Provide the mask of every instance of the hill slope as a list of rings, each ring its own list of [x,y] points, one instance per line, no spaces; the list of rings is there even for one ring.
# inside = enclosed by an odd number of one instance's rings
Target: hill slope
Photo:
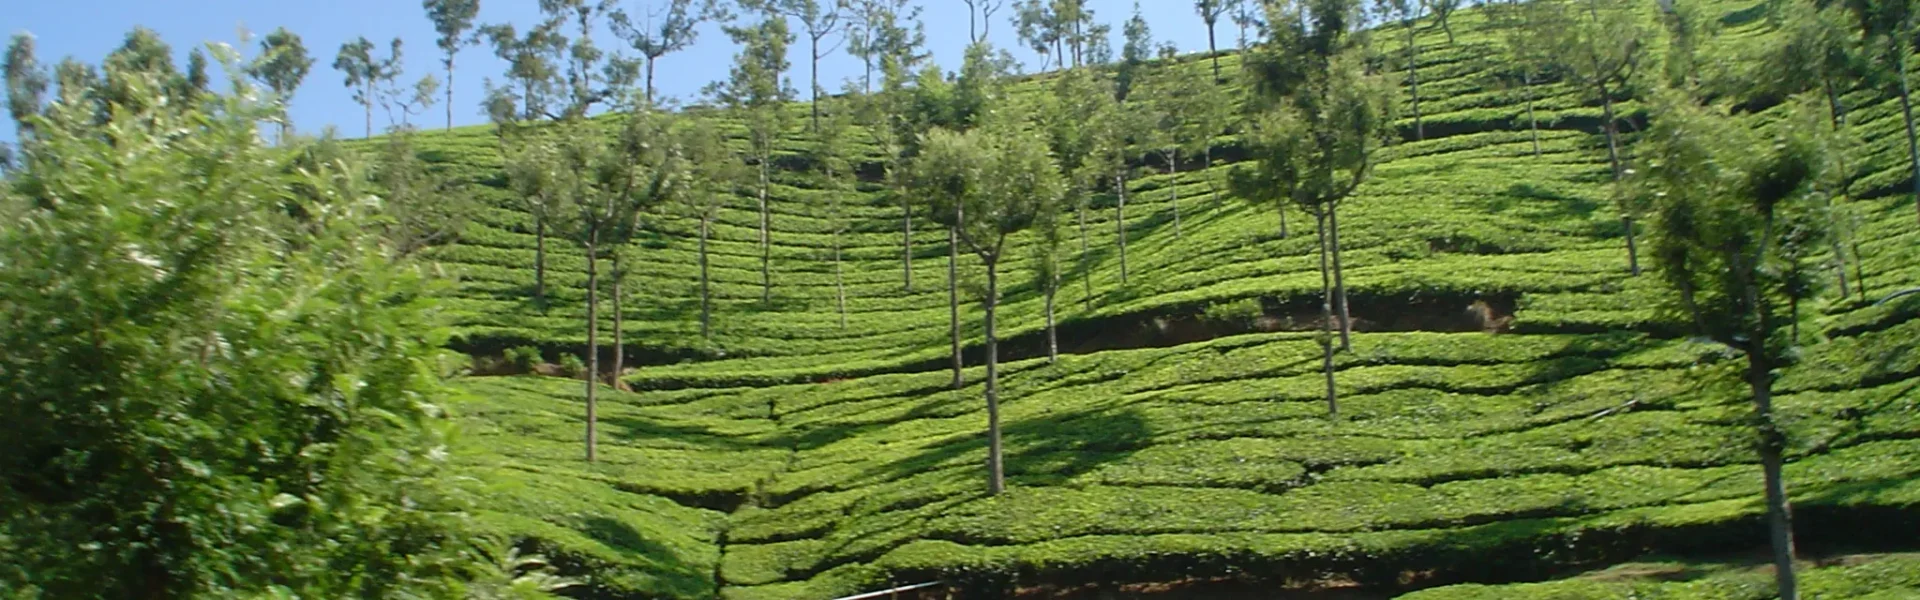
[[[915,228],[912,290],[902,285],[900,208],[871,188],[848,195],[853,231],[844,237],[850,312],[844,329],[835,310],[823,195],[805,175],[781,172],[773,197],[773,305],[760,305],[756,213],[747,197],[723,211],[713,247],[718,308],[714,341],[700,340],[690,221],[664,214],[640,252],[625,308],[639,392],[603,395],[601,463],[580,462],[581,384],[550,378],[467,378],[469,441],[457,459],[490,501],[484,525],[533,540],[606,597],[820,598],[936,576],[978,585],[1109,582],[1237,575],[1398,585],[1524,580],[1657,551],[1716,551],[1764,544],[1758,474],[1748,444],[1747,403],[1717,348],[1685,339],[1657,306],[1656,282],[1627,276],[1622,229],[1607,207],[1605,147],[1591,127],[1599,111],[1562,84],[1537,87],[1542,154],[1534,156],[1519,89],[1501,89],[1486,75],[1501,38],[1477,10],[1455,16],[1456,44],[1430,29],[1418,38],[1427,139],[1396,144],[1341,218],[1358,335],[1338,361],[1343,422],[1324,419],[1315,343],[1307,333],[1252,331],[1257,314],[1282,322],[1319,302],[1310,231],[1279,238],[1279,216],[1211,190],[1225,167],[1135,179],[1129,196],[1127,281],[1121,282],[1112,198],[1099,198],[1061,297],[1068,354],[1052,365],[1019,348],[1041,325],[1039,295],[1012,285],[1000,316],[1016,355],[1002,373],[1010,493],[984,497],[984,407],[976,368],[963,389],[948,390],[943,232]],[[1834,298],[1816,307],[1806,335],[1822,339],[1780,379],[1778,404],[1793,444],[1787,473],[1803,543],[1910,544],[1920,511],[1920,297],[1877,306]],[[464,278],[454,305],[474,350],[537,342],[556,352],[582,343],[584,257],[562,241],[548,240],[550,311],[533,310],[531,223],[502,189],[484,190],[489,207],[460,243],[437,254]],[[1906,180],[1898,104],[1864,90],[1848,96],[1856,129],[1869,141],[1847,208],[1860,216],[1860,267],[1874,296],[1920,283],[1920,236],[1908,198],[1886,195]],[[422,134],[429,159],[477,179],[496,182],[499,160],[487,130]],[[1722,2],[1724,52],[1771,36],[1747,3]],[[1482,334],[1462,310],[1476,298],[1516,309],[1510,333]],[[1172,232],[1170,195],[1179,190],[1183,235]],[[962,310],[977,341],[980,308]],[[1221,156],[1233,157],[1234,139],[1220,138]]]

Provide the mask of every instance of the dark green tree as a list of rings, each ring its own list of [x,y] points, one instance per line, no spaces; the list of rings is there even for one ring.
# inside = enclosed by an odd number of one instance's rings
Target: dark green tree
[[[34,127],[31,117],[38,115],[44,106],[49,85],[48,77],[36,58],[34,36],[22,33],[14,35],[10,41],[0,68],[4,70],[4,80],[7,92],[8,112],[15,124],[18,137],[24,140],[32,134]]]
[[[274,94],[281,108],[279,118],[279,135],[283,140],[291,133],[292,123],[285,111],[294,93],[309,72],[313,63],[299,35],[281,27],[263,37],[260,43],[260,56],[249,68],[249,74]]]
[[[1785,600],[1798,599],[1790,509],[1783,474],[1785,435],[1772,407],[1772,381],[1778,369],[1790,363],[1798,338],[1788,334],[1792,308],[1817,290],[1810,279],[1797,277],[1793,252],[1819,235],[1821,205],[1808,190],[1826,164],[1811,132],[1813,119],[1805,109],[1762,132],[1728,117],[1722,108],[1697,106],[1692,99],[1670,91],[1658,100],[1650,138],[1654,142],[1645,177],[1658,202],[1653,254],[1674,306],[1700,334],[1746,357],[1744,378],[1752,397],[1778,593]]]
[[[150,71],[118,70],[119,93],[139,94],[102,121],[93,106],[82,102],[53,104],[0,191],[0,304],[11,315],[0,339],[0,434],[9,446],[0,456],[0,531],[7,532],[7,568],[0,568],[0,587],[30,597],[453,597],[470,569],[459,504],[440,475],[448,430],[442,347],[450,333],[435,315],[434,298],[445,285],[420,264],[392,260],[377,224],[382,216],[355,157],[307,162],[303,145],[264,146],[256,127],[275,110],[252,101],[249,90],[184,106],[161,101],[171,79]],[[226,61],[227,74],[244,84],[243,66]]]

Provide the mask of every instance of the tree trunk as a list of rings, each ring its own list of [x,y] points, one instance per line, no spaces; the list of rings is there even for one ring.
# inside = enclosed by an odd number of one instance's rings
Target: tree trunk
[[[370,138],[372,134],[372,117],[373,87],[370,80],[364,87],[363,93],[366,99],[364,103],[365,111],[365,117],[366,137]]]
[[[988,279],[985,319],[986,359],[987,377],[985,386],[989,424],[989,447],[990,495],[996,495],[1004,491],[1004,477],[997,383],[997,342],[995,330],[995,318],[997,303],[997,260],[990,260],[986,263]]]
[[[1855,270],[1855,282],[1858,292],[1859,297],[1863,299],[1869,298],[1868,294],[1866,280],[1864,274],[1862,256],[1860,249],[1859,236],[1855,235],[1852,240],[1851,245]]]
[[[964,382],[962,373],[963,363],[961,333],[958,310],[957,279],[958,239],[957,230],[949,227],[949,258],[948,281],[950,308],[950,329],[953,369],[952,385],[955,390],[961,388]],[[958,214],[954,222],[959,223]]]
[[[1829,230],[1830,234],[1826,236],[1829,242],[1830,250],[1834,257],[1836,265],[1835,273],[1838,280],[1838,286],[1842,300],[1849,299],[1850,291],[1847,270],[1847,257],[1843,250],[1839,234],[1839,229],[1834,223],[1834,194],[1830,192],[1824,195],[1825,202],[1829,217]]]
[[[1177,186],[1178,182],[1178,153],[1176,149],[1168,153],[1168,163],[1172,181],[1169,182],[1168,188],[1170,192],[1171,203],[1174,219],[1176,239],[1182,238],[1181,218],[1178,201],[1179,197]]]
[[[1337,204],[1329,203],[1326,212],[1327,224],[1326,229],[1327,241],[1332,259],[1333,297],[1334,308],[1338,313],[1340,351],[1351,351],[1350,335],[1351,331],[1351,321],[1349,304],[1344,282],[1339,239],[1339,228],[1337,218]]]
[[[1329,255],[1327,216],[1324,211],[1316,211],[1318,249],[1322,279],[1322,334],[1319,340],[1323,350],[1323,371],[1325,379],[1326,398],[1330,418],[1337,418],[1337,400],[1333,362],[1334,351],[1332,325],[1334,318],[1334,312],[1332,306],[1332,291],[1328,259]]]
[[[1077,205],[1076,210],[1080,240],[1080,256],[1083,262],[1088,254],[1088,235],[1085,205]],[[1091,267],[1086,272],[1082,274],[1083,288],[1083,309],[1091,309]]]
[[[818,82],[818,64],[821,57],[818,52],[819,37],[813,37],[811,42],[810,97],[811,127],[813,131],[818,131],[820,115],[818,104],[818,95],[821,88]]]
[[[1523,72],[1523,89],[1526,101],[1526,108],[1532,141],[1533,155],[1538,159],[1541,155],[1538,124],[1535,112],[1535,103],[1530,70]]]
[[[1786,493],[1783,475],[1782,439],[1773,422],[1770,389],[1770,376],[1767,361],[1761,353],[1750,347],[1748,352],[1749,366],[1748,378],[1754,398],[1756,416],[1761,424],[1760,458],[1762,464],[1770,539],[1772,545],[1778,591],[1782,600],[1797,600],[1797,580],[1794,570],[1794,546],[1791,521],[1791,510]]]
[[[841,250],[839,235],[836,224],[836,230],[833,235],[832,244],[834,263],[836,291],[840,328],[844,330],[847,324],[846,296],[842,271]]]
[[[762,300],[763,304],[771,304],[770,287],[770,240],[769,236],[770,216],[768,202],[769,170],[770,151],[761,157],[758,171],[759,177],[758,197],[760,214],[760,242],[762,253],[762,277],[763,289]]]
[[[1899,89],[1902,112],[1908,145],[1911,169],[1914,175],[1912,187],[1915,198],[1916,217],[1920,217],[1920,143],[1917,139],[1907,69],[1908,58],[1906,44],[1900,44],[1898,64]]]
[[[1055,301],[1058,285],[1057,279],[1046,283],[1047,287],[1045,294],[1045,317],[1047,334],[1048,354],[1049,363],[1057,362],[1058,353],[1058,344],[1056,331],[1055,310]]]
[[[1404,27],[1407,35],[1407,67],[1410,84],[1411,105],[1416,131],[1416,140],[1424,140],[1424,128],[1420,109],[1419,80],[1416,66],[1417,60],[1417,50],[1413,20],[1407,20]]]
[[[609,385],[616,389],[621,389],[620,379],[624,369],[623,324],[623,316],[621,308],[622,290],[625,274],[618,249],[611,256],[613,272],[610,309],[613,314],[613,360]]]
[[[1208,34],[1209,48],[1212,64],[1213,73],[1216,85],[1220,82],[1221,78],[1220,74],[1219,55],[1217,48],[1214,23],[1210,22],[1207,24]]]
[[[701,334],[704,340],[711,340],[711,305],[708,245],[710,222],[710,216],[703,214],[700,218],[699,243],[699,258],[701,297]]]
[[[596,394],[598,370],[597,335],[597,284],[596,249],[592,239],[595,233],[590,231],[586,247],[588,280],[586,288],[587,296],[587,338],[586,415],[586,430],[585,437],[587,462],[594,462],[596,458],[597,432],[596,428],[597,412],[597,398]]]
[[[1604,119],[1603,130],[1607,144],[1608,157],[1614,181],[1618,181],[1623,177],[1624,173],[1617,142],[1617,133],[1615,113],[1611,99],[1610,91],[1604,82],[1597,86],[1603,101],[1603,115]]]
[[[446,66],[447,76],[447,87],[445,96],[447,124],[446,128],[450,130],[453,123],[453,104],[454,82],[454,55],[449,53]]]
[[[1614,183],[1618,186],[1624,175],[1624,170],[1619,153],[1617,138],[1618,133],[1615,114],[1609,88],[1603,83],[1598,86],[1603,100],[1604,130],[1607,143],[1608,155]],[[1634,232],[1633,219],[1631,215],[1623,215],[1622,219],[1626,227],[1626,239],[1631,275],[1638,277],[1640,270],[1637,259],[1637,248]]]
[[[1217,176],[1210,172],[1213,166],[1211,159],[1212,136],[1220,132],[1217,130],[1208,134],[1208,139],[1203,151],[1203,165],[1202,169],[1209,187],[1211,197],[1210,200],[1217,204],[1219,201],[1219,194],[1221,186],[1217,183]]]
[[[654,84],[655,64],[658,57],[649,57],[646,62],[645,69],[645,97],[649,106],[652,106],[654,95]]]
[[[1127,256],[1126,252],[1127,232],[1124,213],[1126,198],[1126,189],[1124,176],[1115,174],[1114,179],[1117,192],[1116,217],[1116,226],[1118,237],[1119,260],[1120,272],[1123,286],[1128,282]]]
[[[903,190],[900,191],[903,209],[903,278],[905,291],[912,293],[912,211],[908,196]]]
[[[1831,234],[1827,236],[1830,243],[1830,250],[1834,255],[1837,265],[1836,273],[1842,298],[1847,299],[1850,293],[1847,272],[1847,257],[1843,249],[1839,233],[1840,229],[1834,221],[1836,217],[1833,209],[1835,205],[1835,195],[1846,194],[1847,182],[1847,169],[1844,152],[1836,152],[1837,168],[1842,178],[1837,190],[1833,190],[1825,195],[1829,218],[1829,230]],[[1830,123],[1833,130],[1839,132],[1844,128],[1846,119],[1844,103],[1830,77],[1822,76],[1823,91],[1827,97],[1830,114]]]
[[[1286,208],[1283,203],[1278,210],[1280,221],[1280,226],[1279,235],[1280,239],[1287,239],[1289,236],[1288,223],[1286,213]]]
[[[1630,274],[1637,277],[1640,273],[1640,268],[1637,261],[1637,245],[1635,232],[1636,228],[1635,219],[1631,216],[1623,216],[1622,221],[1626,234],[1626,241],[1629,257]]]
[[[545,291],[544,265],[545,217],[536,214],[535,218],[536,232],[536,253],[535,268],[536,272],[535,291],[535,302],[538,309],[544,313],[547,307]]]

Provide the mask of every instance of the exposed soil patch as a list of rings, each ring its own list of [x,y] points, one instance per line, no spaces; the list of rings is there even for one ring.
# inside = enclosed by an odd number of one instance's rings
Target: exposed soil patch
[[[1321,300],[1318,296],[1299,296],[1287,298],[1266,297],[1206,306],[1177,306],[1141,314],[1060,324],[1057,333],[1061,354],[1083,354],[1111,350],[1168,347],[1257,332],[1319,331],[1323,324]],[[1472,294],[1443,292],[1418,295],[1398,294],[1362,294],[1350,295],[1352,326],[1355,332],[1505,332],[1510,326],[1519,296],[1515,293]],[[1046,337],[1043,330],[1000,340],[1000,361],[1012,361],[1046,356]],[[983,346],[966,348],[966,364],[978,364],[985,360]]]

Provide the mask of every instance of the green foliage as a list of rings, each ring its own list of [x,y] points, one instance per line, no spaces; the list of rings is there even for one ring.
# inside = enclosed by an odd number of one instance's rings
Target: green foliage
[[[587,366],[579,355],[568,353],[561,356],[558,365],[563,376],[570,377],[581,377],[587,372]]]
[[[438,359],[446,337],[434,299],[443,284],[417,263],[391,261],[375,227],[379,206],[352,157],[296,165],[304,147],[263,147],[254,127],[273,113],[246,100],[249,90],[186,108],[157,101],[169,80],[133,67],[125,54],[114,65],[114,93],[141,100],[120,105],[104,125],[91,105],[55,102],[0,190],[0,306],[18,320],[0,333],[8,353],[0,359],[0,416],[11,448],[0,461],[9,483],[0,493],[0,535],[13,568],[0,569],[0,587],[47,596],[254,597],[457,597],[471,560],[461,549],[460,503],[440,477],[449,431]],[[238,76],[235,56],[222,55],[229,72]]]
[[[507,349],[504,357],[507,362],[513,365],[522,372],[531,372],[535,366],[543,363],[542,351],[538,348],[533,346],[520,346]]]

